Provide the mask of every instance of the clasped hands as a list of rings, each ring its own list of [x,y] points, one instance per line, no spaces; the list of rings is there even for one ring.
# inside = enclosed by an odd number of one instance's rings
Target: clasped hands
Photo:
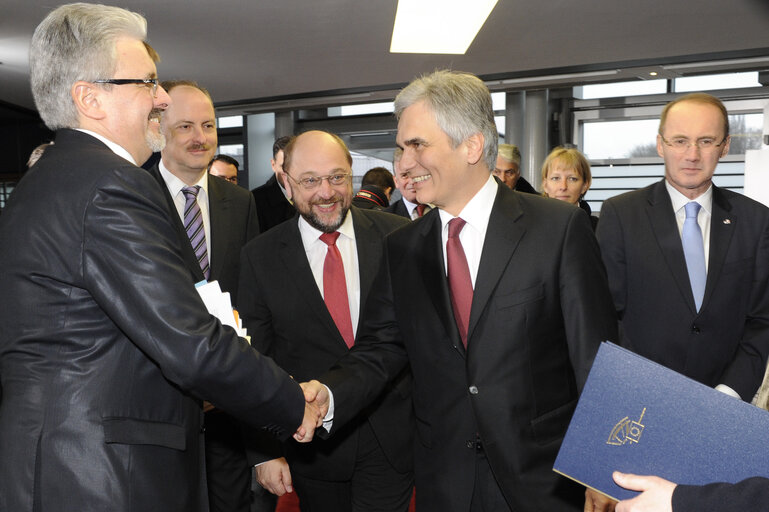
[[[296,441],[304,443],[310,442],[314,436],[315,429],[323,424],[323,420],[327,413],[329,408],[329,396],[328,389],[316,380],[299,384],[304,392],[305,402],[305,411],[303,420],[301,425],[293,436]]]

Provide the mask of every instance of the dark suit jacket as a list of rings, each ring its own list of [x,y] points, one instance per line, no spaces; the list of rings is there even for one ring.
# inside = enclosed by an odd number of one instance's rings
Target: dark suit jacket
[[[269,355],[298,381],[307,381],[327,370],[349,351],[331,316],[319,291],[306,256],[297,221],[284,223],[253,241],[244,248],[239,302],[241,315],[248,330],[258,341],[257,350]],[[358,441],[357,426],[366,416],[388,460],[401,473],[409,472],[412,468],[413,417],[411,399],[410,376],[404,375],[360,417],[351,423],[338,435],[328,440],[316,439],[307,446],[292,442],[285,443],[285,454],[293,472],[315,479],[335,481],[351,479],[354,468]],[[361,306],[370,294],[372,283],[381,261],[384,235],[409,222],[399,217],[370,210],[359,209],[353,206],[351,210],[356,239],[360,281],[360,300]]]
[[[251,191],[255,200],[259,222],[260,233],[264,233],[271,228],[293,217],[296,213],[294,207],[285,197],[278,183],[275,174],[267,182]]]
[[[747,479],[735,484],[718,483],[701,486],[678,485],[674,491],[672,501],[672,512],[704,512],[708,511],[729,512],[765,512],[769,506],[769,480],[761,477]]]
[[[512,509],[519,511],[583,510],[584,490],[552,472],[553,463],[600,341],[616,339],[616,321],[599,251],[586,214],[573,206],[529,194],[518,194],[499,184],[488,226],[475,287],[468,334],[468,350],[464,349],[454,321],[443,260],[439,212],[435,209],[386,238],[384,260],[365,308],[356,344],[347,357],[320,379],[332,388],[336,406],[332,433],[377,394],[383,383],[409,362],[414,380],[414,409],[416,417],[415,470],[417,505],[419,511],[469,511],[477,456],[475,440],[477,432],[495,477]]]
[[[616,308],[621,322],[620,329],[623,346],[709,386],[723,383],[738,392],[743,399],[750,400],[761,382],[769,336],[769,209],[746,197],[714,186],[708,273],[704,298],[700,311],[696,312],[681,242],[671,201],[663,180],[646,188],[621,195],[604,202],[597,232]]]
[[[0,375],[4,397],[0,409],[0,510],[19,512],[36,510],[207,511],[202,449],[201,399],[207,399],[256,427],[263,425],[286,437],[300,424],[304,408],[301,390],[288,375],[211,317],[193,288],[162,191],[151,176],[110,151],[100,140],[78,131],[59,130],[55,143],[17,185],[0,221]]]
[[[388,206],[384,211],[390,213],[404,217],[411,220],[411,217],[407,208],[405,204],[401,198]]]
[[[209,213],[211,240],[209,241],[211,250],[209,281],[218,280],[223,291],[230,292],[232,301],[236,304],[241,248],[259,233],[259,227],[254,200],[249,191],[220,178],[208,174]],[[156,164],[149,171],[160,184],[171,212],[176,214],[171,217],[179,235],[185,261],[195,282],[202,281],[204,277],[186,233],[182,220],[178,214],[172,198]]]
[[[517,181],[514,188],[516,191],[534,194],[539,194],[535,188],[524,178],[521,175]]]

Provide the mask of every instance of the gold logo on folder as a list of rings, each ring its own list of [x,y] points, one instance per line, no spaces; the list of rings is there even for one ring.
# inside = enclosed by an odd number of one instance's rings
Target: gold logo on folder
[[[646,409],[645,407],[637,421],[631,421],[627,416],[621,420],[614,426],[608,439],[607,444],[611,445],[620,446],[629,443],[638,443],[644,429],[644,426],[641,422],[645,413]]]

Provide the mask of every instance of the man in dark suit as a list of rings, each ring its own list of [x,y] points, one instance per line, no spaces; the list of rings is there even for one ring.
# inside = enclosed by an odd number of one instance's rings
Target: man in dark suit
[[[295,209],[287,197],[283,180],[283,169],[284,149],[290,140],[289,136],[282,136],[275,140],[273,147],[273,157],[270,162],[274,174],[269,178],[267,182],[251,191],[255,199],[259,221],[260,232],[263,233],[275,226],[295,216]]]
[[[665,179],[645,188],[609,199],[603,205],[597,233],[621,327],[621,342],[627,348],[709,386],[714,386],[750,401],[763,378],[769,336],[769,209],[746,197],[715,186],[711,181],[719,159],[728,153],[729,143],[728,117],[723,104],[715,97],[701,93],[681,97],[667,105],[663,111],[657,138],[657,151],[665,160]],[[688,244],[690,231],[695,233],[696,245]],[[687,211],[693,207],[691,218],[687,220]]]
[[[32,39],[30,57],[32,90],[42,118],[56,132],[56,141],[17,186],[0,219],[0,381],[3,392],[0,413],[0,510],[17,512],[75,510],[201,512],[208,509],[203,467],[202,398],[258,427],[262,425],[285,437],[298,427],[305,410],[301,390],[288,375],[211,316],[192,285],[162,191],[154,179],[135,165],[163,144],[156,124],[149,116],[167,106],[171,99],[156,82],[155,53],[144,41],[147,23],[140,15],[114,7],[74,3],[57,8],[38,26]],[[318,414],[308,409],[305,427],[317,424]]]
[[[160,126],[166,142],[159,161],[149,171],[156,179],[163,190],[176,227],[185,259],[194,283],[205,280],[219,282],[222,291],[230,293],[233,301],[237,295],[241,248],[258,234],[258,225],[253,197],[249,191],[207,173],[207,168],[217,148],[216,116],[211,98],[207,90],[190,81],[164,81],[161,85],[168,93],[172,101],[162,115]],[[238,424],[219,409],[207,407],[205,418],[206,469],[210,507],[212,512],[248,512],[250,500],[250,472]],[[208,272],[204,273],[186,230],[184,221],[187,202],[185,191],[189,187],[198,187],[197,199],[204,227],[208,267]]]
[[[349,306],[350,337],[359,323],[359,311],[368,296],[381,259],[384,235],[409,222],[400,217],[350,206],[353,197],[351,157],[344,143],[337,137],[325,132],[311,131],[297,136],[285,149],[284,172],[288,178],[287,189],[300,216],[295,220],[284,223],[248,244],[243,252],[239,305],[244,324],[259,343],[258,349],[271,357],[297,380],[307,380],[327,370],[348,351],[352,338],[346,339],[324,299],[329,299],[324,269],[328,248],[321,238],[326,234],[338,232],[337,246],[343,261],[346,287],[342,296]],[[295,486],[303,510],[324,511],[407,511],[412,493],[413,477],[412,449],[413,422],[409,375],[405,373],[367,410],[330,440],[316,440],[309,444],[285,443],[284,457],[257,466],[259,481],[271,492],[281,495]],[[328,183],[336,175],[342,177],[339,184]]]
[[[619,502],[615,512],[699,512],[713,510],[720,512],[764,512],[769,504],[769,479],[761,477],[750,478],[734,484],[726,483],[715,483],[701,486],[689,485],[678,485],[657,477],[615,473],[614,478],[617,484],[632,490],[643,491],[640,495],[632,499]]]
[[[429,210],[428,206],[417,202],[416,195],[416,191],[409,175],[408,171],[401,169],[400,163],[400,159],[402,155],[402,149],[396,148],[393,159],[393,176],[395,185],[401,193],[401,198],[391,203],[384,211],[398,215],[413,220],[422,216]]]
[[[395,99],[402,169],[410,173],[419,202],[434,204],[437,209],[386,237],[383,263],[365,307],[355,346],[337,366],[319,379],[330,387],[334,401],[332,434],[378,394],[384,383],[409,363],[414,379],[416,508],[421,511],[515,510],[519,511],[582,510],[584,489],[552,472],[553,463],[600,341],[616,339],[616,322],[599,252],[587,215],[578,209],[531,194],[516,194],[490,176],[497,156],[497,134],[489,90],[475,75],[440,70],[411,82]],[[309,383],[305,397],[325,405],[330,396],[317,381]]]
[[[528,193],[539,194],[522,176],[520,172],[521,154],[517,146],[510,144],[500,144],[495,168],[492,173],[511,189]]]

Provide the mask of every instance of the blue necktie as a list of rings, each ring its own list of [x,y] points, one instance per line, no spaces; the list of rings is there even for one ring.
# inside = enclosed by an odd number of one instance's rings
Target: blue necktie
[[[697,220],[698,213],[701,207],[699,203],[695,202],[690,202],[685,205],[686,218],[684,222],[682,233],[682,243],[691,286],[697,311],[700,309],[704,295],[707,273],[706,269],[703,239],[702,233]]]

